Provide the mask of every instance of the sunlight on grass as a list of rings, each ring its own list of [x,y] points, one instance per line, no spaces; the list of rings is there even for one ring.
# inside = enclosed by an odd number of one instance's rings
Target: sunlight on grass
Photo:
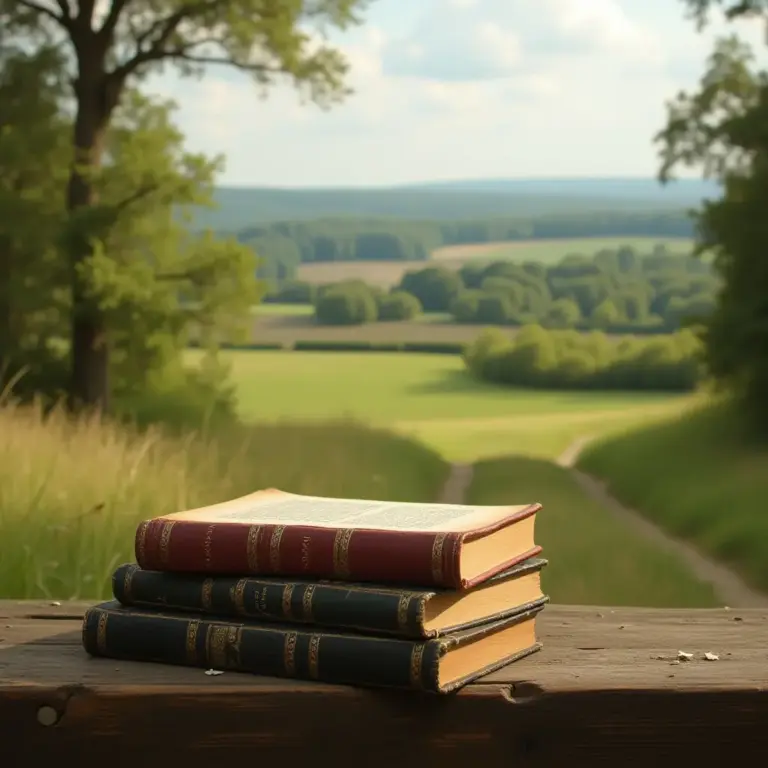
[[[381,424],[406,421],[454,418],[493,418],[507,416],[539,414],[566,414],[581,411],[621,411],[638,407],[684,401],[684,396],[659,393],[586,391],[580,392],[513,389],[482,382],[468,375],[459,356],[418,354],[352,353],[228,352],[221,356],[232,365],[233,380],[237,388],[240,413],[246,420],[265,420],[283,418],[327,418],[350,417]],[[190,350],[189,359],[192,364],[200,355]]]
[[[638,538],[605,509],[588,499],[569,472],[546,461],[514,457],[479,462],[469,493],[469,502],[477,504],[519,504],[539,502],[544,506],[537,520],[536,539],[549,563],[543,574],[543,585],[554,603],[672,607],[708,607],[718,605],[711,586],[700,582],[673,556]]]
[[[606,480],[609,488],[619,499],[643,512],[647,517],[674,534],[687,539],[738,571],[757,587],[768,591],[768,446],[750,440],[736,415],[724,404],[710,404],[688,412],[681,416],[602,439],[586,449],[579,463],[583,469]]]
[[[0,527],[3,537],[0,564],[0,595],[7,598],[97,598],[109,595],[109,579],[116,564],[133,559],[134,528],[143,519],[232,498],[267,486],[316,495],[419,501],[436,499],[448,468],[434,452],[403,437],[350,423],[257,425],[207,437],[191,434],[181,440],[152,431],[142,434],[122,426],[91,419],[72,420],[59,411],[44,419],[39,409],[0,407]]]

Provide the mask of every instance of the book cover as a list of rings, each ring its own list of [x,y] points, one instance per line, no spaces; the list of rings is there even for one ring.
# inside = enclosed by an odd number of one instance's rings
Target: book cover
[[[471,587],[542,551],[534,542],[534,523],[541,504],[510,506],[477,506],[409,503],[303,496],[270,489],[218,504],[143,521],[137,528],[135,544],[136,563],[145,570],[264,576],[263,575],[380,583],[394,583],[462,589]]]
[[[429,638],[503,618],[542,598],[540,571],[548,562],[539,558],[531,558],[471,589],[463,591],[320,581],[302,581],[270,577],[234,577],[147,571],[134,564],[125,564],[117,568],[112,579],[113,596],[123,605],[147,608],[198,612],[229,619],[254,619],[293,623],[310,623],[315,625],[419,639]]]
[[[82,642],[89,655],[129,661],[162,663],[337,684],[407,689],[435,693],[449,693],[479,677],[538,650],[541,646],[536,638],[535,618],[545,604],[545,598],[535,607],[506,619],[430,640],[416,641],[347,633],[324,632],[317,629],[267,623],[222,622],[195,614],[170,613],[126,607],[114,600],[89,608],[83,619]]]

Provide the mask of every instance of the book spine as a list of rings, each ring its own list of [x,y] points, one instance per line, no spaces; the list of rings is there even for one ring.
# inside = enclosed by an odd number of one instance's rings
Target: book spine
[[[212,524],[193,521],[176,521],[159,518],[141,523],[137,529],[135,545],[136,562],[145,570],[247,575],[274,575],[278,576],[460,588],[459,557],[462,535],[455,533],[411,532],[320,528],[316,527],[227,523]]]
[[[143,570],[133,564],[119,566],[112,579],[113,597],[126,606],[144,606],[157,609],[168,608],[226,617],[302,623],[387,634],[405,638],[421,639],[426,637],[423,627],[424,604],[429,593],[382,591],[355,585],[335,585],[327,583],[303,583],[276,580],[262,581],[253,578],[211,577]]]
[[[83,621],[82,640],[84,648],[90,655],[117,659],[180,665],[225,671],[246,672],[265,676],[311,680],[333,684],[400,688],[439,692],[437,670],[442,644],[437,640],[422,642],[363,636],[348,636],[287,630],[283,627],[252,626],[179,616],[104,609],[97,606],[87,611]]]

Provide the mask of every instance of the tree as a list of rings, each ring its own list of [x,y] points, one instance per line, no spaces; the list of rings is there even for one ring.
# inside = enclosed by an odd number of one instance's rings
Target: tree
[[[317,322],[324,325],[358,325],[377,321],[377,306],[375,297],[371,292],[357,286],[341,286],[323,292],[317,301],[315,308],[315,314]]]
[[[667,182],[678,167],[696,167],[722,184],[722,198],[705,202],[695,217],[699,253],[706,250],[714,254],[716,267],[724,284],[704,332],[707,366],[718,381],[736,392],[762,425],[768,428],[768,341],[768,259],[768,219],[765,215],[768,193],[768,73],[756,69],[753,51],[735,36],[718,41],[695,93],[681,93],[668,104],[667,126],[657,135],[661,158],[660,178]],[[768,19],[768,2],[709,2],[705,0],[688,0],[686,4],[702,25],[713,8],[722,8],[730,19],[750,14]]]
[[[581,318],[581,312],[578,304],[570,298],[561,298],[554,301],[551,305],[545,317],[546,322],[549,327],[558,328],[569,328],[574,326]]]
[[[615,303],[610,299],[606,299],[595,307],[590,317],[591,322],[595,327],[602,328],[607,328],[617,323],[621,320],[621,314]]]
[[[99,15],[96,0],[0,0],[0,28],[17,33],[27,44],[52,42],[68,52],[75,109],[73,136],[74,161],[71,166],[67,190],[67,208],[71,216],[98,206],[96,182],[105,156],[108,127],[130,84],[170,63],[185,75],[200,74],[207,65],[225,64],[251,74],[264,89],[285,76],[321,106],[329,106],[348,93],[343,81],[348,66],[339,52],[316,40],[307,30],[307,25],[345,27],[358,21],[355,12],[360,0],[163,0],[109,0]],[[94,250],[91,235],[78,225],[67,246],[72,278],[71,391],[73,402],[103,407],[108,405],[109,333],[105,312],[87,279]]]
[[[68,311],[62,287],[66,276],[55,256],[56,235],[61,223],[64,183],[69,160],[67,124],[61,114],[64,86],[59,77],[60,61],[55,51],[43,47],[31,55],[12,45],[0,48],[0,243],[0,379],[16,379],[23,374],[21,388],[28,390],[40,385],[40,369],[45,361],[52,362],[54,355],[49,346],[50,339],[62,336],[64,314]],[[55,383],[66,387],[66,380]]]
[[[93,184],[98,203],[69,215],[64,235],[70,242],[89,238],[91,254],[80,266],[82,278],[90,293],[85,296],[98,306],[109,335],[109,369],[112,391],[136,390],[146,383],[149,373],[177,363],[192,327],[204,347],[241,333],[250,318],[249,309],[259,299],[261,286],[255,280],[257,261],[252,251],[233,239],[213,238],[210,234],[190,235],[183,222],[191,207],[211,204],[215,178],[223,162],[220,157],[210,158],[184,151],[184,137],[172,123],[173,105],[128,90],[114,115],[103,145],[107,161]]]
[[[403,291],[393,291],[392,293],[381,296],[378,301],[378,319],[381,321],[403,321],[412,319],[421,313],[422,309],[421,305],[418,299],[413,295]]]
[[[415,296],[420,302],[425,312],[448,312],[464,287],[458,274],[452,270],[442,267],[436,266],[405,273],[398,288]]]

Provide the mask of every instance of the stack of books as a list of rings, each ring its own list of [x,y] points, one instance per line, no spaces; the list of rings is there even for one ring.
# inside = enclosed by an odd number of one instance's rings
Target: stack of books
[[[338,499],[303,496],[270,489],[226,502],[141,522],[136,532],[136,564],[120,565],[113,577],[114,600],[89,608],[83,622],[83,645],[92,656],[200,667],[210,674],[233,671],[352,685],[403,688],[445,693],[540,649],[534,622],[548,600],[541,590],[542,549],[534,542],[534,523],[541,505],[483,507]]]

